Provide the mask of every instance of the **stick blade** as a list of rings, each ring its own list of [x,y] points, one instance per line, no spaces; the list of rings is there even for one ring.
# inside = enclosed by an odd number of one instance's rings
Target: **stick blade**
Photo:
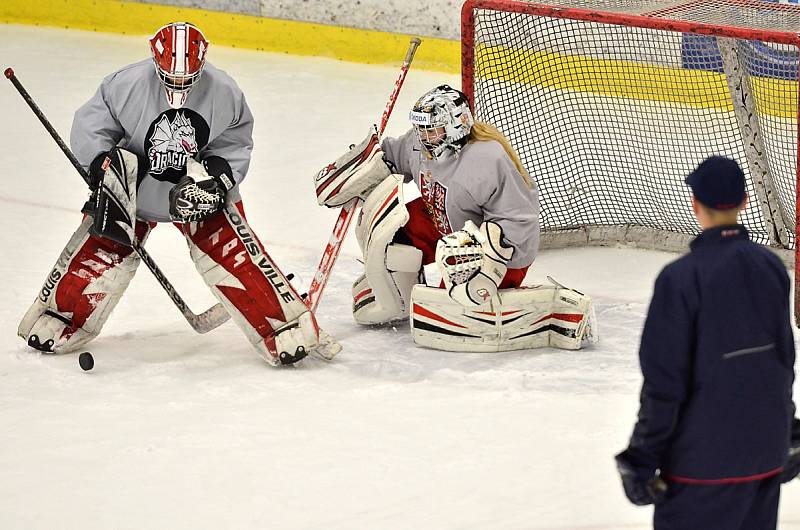
[[[320,358],[326,361],[330,361],[342,350],[342,346],[331,336],[321,329],[319,331],[319,344],[310,351]]]
[[[220,326],[229,320],[230,316],[222,304],[218,303],[213,306],[201,314],[195,315],[187,316],[187,320],[192,327],[197,333],[204,334]]]

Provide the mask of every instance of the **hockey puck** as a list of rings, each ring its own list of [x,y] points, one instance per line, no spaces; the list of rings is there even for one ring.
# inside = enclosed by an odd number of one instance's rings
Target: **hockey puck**
[[[84,352],[79,355],[79,361],[80,367],[85,371],[89,371],[93,369],[94,363],[93,355],[89,352]]]

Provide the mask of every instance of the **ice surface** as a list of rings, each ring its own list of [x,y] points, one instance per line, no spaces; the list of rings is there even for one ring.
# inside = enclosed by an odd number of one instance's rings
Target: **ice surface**
[[[595,296],[602,342],[580,352],[542,350],[491,355],[436,352],[412,347],[406,327],[365,330],[353,324],[349,309],[349,285],[359,272],[355,239],[349,238],[320,307],[319,321],[346,348],[332,364],[310,358],[297,368],[273,369],[260,360],[233,323],[205,336],[194,334],[145,268],[141,269],[98,340],[89,346],[97,361],[93,372],[81,372],[76,355],[44,356],[29,351],[15,335],[17,324],[80,218],[78,211],[87,194],[81,180],[9,84],[0,90],[2,163],[0,265],[0,529],[272,528],[291,529],[643,529],[648,527],[652,510],[629,506],[622,493],[611,456],[626,445],[635,416],[640,379],[636,355],[639,334],[655,274],[675,255],[627,249],[581,249],[543,252],[530,275],[533,282],[549,276]],[[250,221],[285,272],[295,272],[297,286],[308,286],[337,214],[316,206],[310,176],[365,135],[368,125],[379,119],[398,69],[211,47],[209,60],[233,75],[244,89],[257,121],[253,164],[242,190]],[[11,66],[59,131],[67,138],[74,110],[91,96],[103,76],[146,55],[144,38],[0,25],[0,66]],[[164,225],[155,231],[146,246],[196,313],[214,302],[195,271],[177,230]],[[417,95],[442,82],[459,83],[458,78],[411,69],[387,134],[405,131],[405,113]],[[800,481],[782,490],[781,529],[800,528]]]

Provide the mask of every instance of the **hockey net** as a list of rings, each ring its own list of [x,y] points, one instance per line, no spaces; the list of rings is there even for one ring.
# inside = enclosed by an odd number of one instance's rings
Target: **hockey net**
[[[491,122],[508,136],[539,188],[543,242],[550,246],[627,243],[650,248],[681,251],[700,230],[693,215],[685,176],[711,153],[735,158],[745,170],[750,201],[741,218],[754,240],[775,249],[789,263],[796,252],[796,185],[798,178],[798,57],[800,41],[800,7],[761,0],[708,0],[691,2],[618,0],[565,0],[561,4],[499,0],[467,0],[462,11],[462,86],[472,101],[477,119]]]

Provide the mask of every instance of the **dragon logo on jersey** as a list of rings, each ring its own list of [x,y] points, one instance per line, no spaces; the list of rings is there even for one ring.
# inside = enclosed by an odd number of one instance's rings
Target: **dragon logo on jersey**
[[[435,181],[430,171],[425,171],[420,173],[421,193],[427,211],[439,233],[445,235],[453,232],[446,211],[446,200],[447,188],[440,183]]]
[[[179,109],[169,109],[157,115],[150,124],[144,137],[142,151],[147,157],[149,166],[148,170],[151,177],[158,181],[176,184],[186,173],[186,163],[189,158],[197,158],[198,154],[202,154],[209,142],[210,128],[204,116],[189,108],[183,107]]]
[[[150,163],[150,173],[159,175],[168,169],[179,169],[184,168],[188,157],[196,155],[198,151],[198,147],[195,135],[195,129],[190,121],[182,112],[178,112],[171,122],[167,115],[162,115],[160,119],[156,124],[152,134],[149,139],[151,146],[147,153]]]

